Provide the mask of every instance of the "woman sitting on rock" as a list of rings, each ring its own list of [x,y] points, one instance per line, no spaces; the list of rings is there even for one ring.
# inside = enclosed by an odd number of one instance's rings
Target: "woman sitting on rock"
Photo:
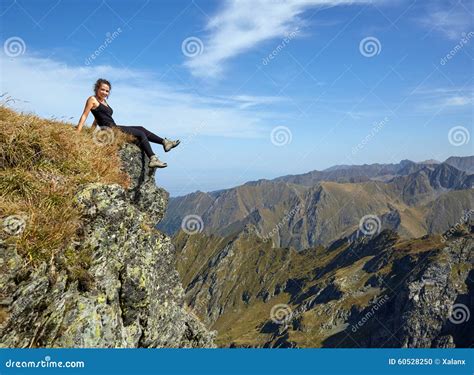
[[[149,142],[161,144],[166,152],[177,146],[180,142],[179,140],[173,141],[160,137],[141,126],[125,126],[116,124],[112,117],[113,111],[106,101],[109,95],[111,88],[110,82],[104,79],[98,79],[94,86],[95,95],[88,98],[82,115],[77,126],[77,131],[80,132],[89,114],[89,110],[93,114],[95,119],[92,126],[93,130],[98,125],[101,127],[116,127],[125,132],[134,135],[139,141],[141,147],[150,159],[149,168],[163,168],[167,166],[167,163],[160,161],[153,151]]]

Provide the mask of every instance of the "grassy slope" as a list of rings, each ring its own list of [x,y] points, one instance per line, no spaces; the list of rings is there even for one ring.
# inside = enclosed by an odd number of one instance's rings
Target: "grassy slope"
[[[24,229],[17,234],[13,235],[4,230],[0,233],[0,240],[16,247],[17,251],[33,265],[52,259],[55,253],[64,251],[68,243],[76,238],[76,233],[80,225],[80,215],[73,205],[73,195],[81,184],[95,182],[116,183],[126,187],[128,183],[128,176],[120,170],[120,162],[117,152],[120,145],[130,138],[121,133],[114,133],[114,141],[109,144],[101,145],[95,141],[91,130],[86,128],[79,135],[70,123],[43,119],[31,114],[18,113],[4,106],[0,106],[0,221],[4,226],[13,218],[22,218],[25,224]],[[71,253],[72,259],[77,256]]]
[[[378,288],[365,286],[367,281],[374,274],[362,269],[374,256],[358,256],[359,249],[353,249],[354,260],[347,263],[343,263],[343,258],[348,256],[348,243],[344,242],[334,249],[321,248],[309,249],[299,253],[287,249],[273,248],[254,237],[241,236],[236,238],[198,235],[188,236],[181,232],[176,236],[174,241],[178,251],[178,267],[185,287],[196,277],[206,272],[207,262],[223,248],[231,242],[234,255],[228,261],[227,273],[221,274],[226,269],[222,269],[215,275],[222,280],[221,289],[225,298],[219,302],[226,306],[225,312],[211,326],[218,331],[217,344],[221,346],[261,346],[271,340],[271,334],[262,329],[269,322],[271,308],[277,304],[286,304],[294,311],[298,310],[299,303],[295,303],[295,297],[303,295],[308,291],[316,289],[321,290],[332,283],[343,293],[343,297],[317,305],[300,316],[300,327],[296,329],[289,328],[289,339],[301,347],[318,347],[323,345],[324,340],[346,328],[329,323],[341,312],[347,312],[354,307],[360,310],[372,303],[375,298],[386,292]],[[392,246],[393,252],[387,265],[375,273],[380,276],[390,274],[394,261],[408,255],[414,257],[423,256],[444,246],[439,235],[409,240],[398,237]],[[302,280],[302,289],[290,293],[283,291],[265,302],[260,298],[254,298],[262,289],[273,290],[277,284],[284,285],[287,280]],[[250,303],[245,303],[241,298],[244,291],[253,296]],[[199,306],[195,306],[195,310],[198,315],[204,315]],[[308,296],[315,293],[309,292]]]

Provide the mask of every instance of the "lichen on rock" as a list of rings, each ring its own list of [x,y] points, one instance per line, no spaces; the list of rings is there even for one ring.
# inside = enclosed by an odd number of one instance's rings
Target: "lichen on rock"
[[[154,171],[148,170],[146,157],[135,144],[125,144],[120,151],[123,168],[130,176],[131,182],[128,190],[116,184],[108,185],[97,183],[84,184],[75,195],[75,205],[82,215],[79,241],[73,241],[48,264],[43,263],[35,269],[29,269],[24,259],[19,256],[14,247],[0,244],[0,327],[1,347],[181,347],[213,347],[214,332],[210,332],[185,305],[183,289],[175,266],[176,258],[175,250],[170,238],[155,229],[155,225],[163,218],[168,200],[168,192],[155,186]],[[74,265],[67,264],[65,254],[83,254],[86,260],[76,275]]]

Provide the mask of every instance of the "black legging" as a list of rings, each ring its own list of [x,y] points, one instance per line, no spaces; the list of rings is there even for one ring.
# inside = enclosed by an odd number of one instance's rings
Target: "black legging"
[[[148,157],[151,157],[154,153],[149,142],[150,141],[159,144],[163,144],[163,138],[160,137],[141,126],[130,126],[116,125],[123,131],[130,134],[134,135],[139,141],[140,146],[144,150]]]

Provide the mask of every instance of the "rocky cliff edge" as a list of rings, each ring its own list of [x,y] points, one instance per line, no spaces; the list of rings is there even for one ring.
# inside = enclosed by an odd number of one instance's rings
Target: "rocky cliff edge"
[[[147,159],[135,144],[126,144],[119,150],[124,170],[130,175],[131,183],[129,190],[115,184],[109,185],[94,183],[82,185],[75,195],[75,205],[81,213],[80,240],[72,242],[64,252],[58,252],[49,263],[45,262],[35,268],[29,267],[27,261],[18,255],[14,247],[0,243],[0,347],[129,347],[214,347],[215,332],[210,332],[184,303],[184,292],[175,266],[176,254],[169,237],[154,228],[164,215],[168,199],[168,192],[155,186],[154,173],[147,168]],[[64,266],[63,254],[77,255],[77,262],[82,264],[77,269]]]

